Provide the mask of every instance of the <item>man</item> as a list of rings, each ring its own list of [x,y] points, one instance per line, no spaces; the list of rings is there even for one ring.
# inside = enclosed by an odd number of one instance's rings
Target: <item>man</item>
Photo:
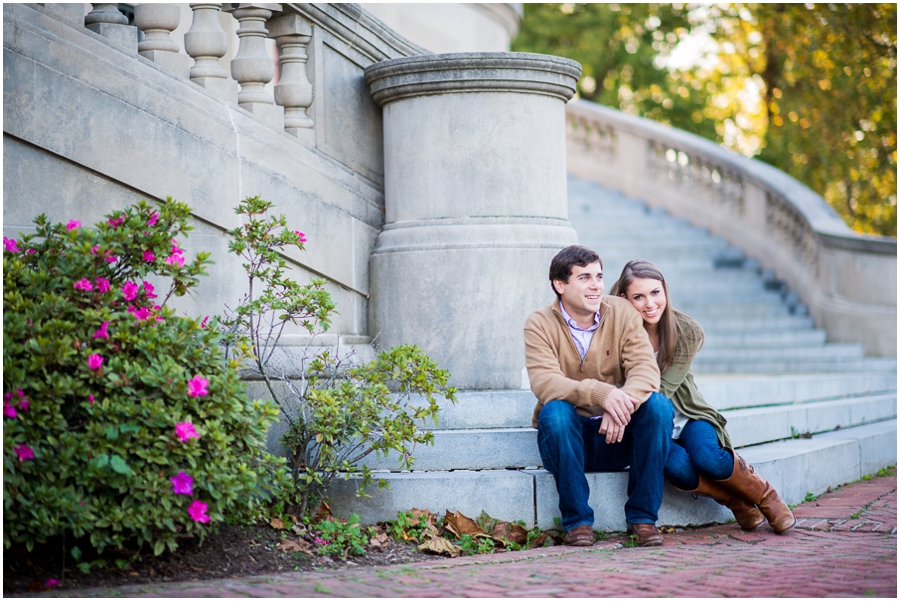
[[[593,511],[588,504],[589,490],[585,471],[620,471],[630,465],[625,513],[629,531],[641,546],[662,545],[662,537],[655,525],[663,493],[663,473],[672,433],[673,413],[671,402],[657,392],[661,376],[640,315],[626,299],[605,295],[601,260],[595,252],[580,246],[569,246],[558,253],[551,262],[549,278],[557,299],[549,306],[531,313],[525,324],[526,365],[532,389],[538,400],[531,424],[538,429],[538,444],[544,467],[553,474],[556,482],[566,544],[577,546],[593,545]]]

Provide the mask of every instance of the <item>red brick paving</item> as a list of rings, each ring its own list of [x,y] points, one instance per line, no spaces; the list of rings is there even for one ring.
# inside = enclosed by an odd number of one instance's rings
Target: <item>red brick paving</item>
[[[844,486],[794,510],[799,524],[785,535],[777,536],[766,525],[754,532],[743,532],[734,524],[667,534],[665,546],[653,548],[623,548],[624,539],[615,537],[589,548],[560,547],[378,568],[367,568],[154,586],[138,586],[75,592],[71,596],[186,597],[636,597],[897,597],[897,507],[896,474]]]

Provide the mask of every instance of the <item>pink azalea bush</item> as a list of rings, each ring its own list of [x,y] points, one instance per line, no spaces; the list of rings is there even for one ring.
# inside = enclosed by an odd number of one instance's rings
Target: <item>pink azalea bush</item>
[[[227,361],[221,348],[222,336],[218,327],[201,327],[200,320],[176,314],[166,302],[196,287],[208,261],[208,252],[189,259],[177,242],[190,230],[188,206],[171,200],[152,206],[144,202],[113,213],[91,228],[73,219],[52,225],[43,215],[35,219],[36,233],[3,240],[3,297],[4,547],[23,542],[28,549],[59,535],[99,550],[120,545],[147,545],[156,553],[176,549],[176,535],[188,533],[202,538],[207,528],[262,502],[284,462],[264,453],[266,433],[278,414],[271,402],[249,401],[235,363]],[[155,257],[181,257],[170,264]]]

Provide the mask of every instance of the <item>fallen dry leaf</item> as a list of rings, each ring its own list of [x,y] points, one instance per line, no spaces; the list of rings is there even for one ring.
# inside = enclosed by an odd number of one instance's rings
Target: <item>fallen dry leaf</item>
[[[464,534],[468,534],[474,537],[490,537],[475,521],[462,514],[458,511],[452,514],[447,509],[444,521],[444,527],[459,538]]]
[[[273,518],[269,523],[270,526],[278,530],[284,530],[287,526],[285,522],[279,518]]]
[[[461,548],[455,545],[443,537],[437,536],[438,537],[433,537],[424,543],[418,546],[418,550],[441,555],[446,555],[450,557],[456,557],[460,555],[462,550]]]
[[[370,538],[369,543],[369,548],[373,550],[382,550],[385,548],[390,537],[384,532],[378,534],[374,537]]]
[[[299,523],[294,523],[291,527],[291,531],[295,534],[302,536],[307,533],[307,528],[303,525]]]
[[[321,501],[317,509],[316,514],[316,518],[319,520],[324,520],[330,518],[333,514],[331,509],[329,505],[325,502]]]
[[[288,553],[294,553],[299,552],[307,554],[311,554],[311,551],[309,551],[310,543],[302,539],[296,541],[289,539],[283,539],[276,547],[277,550]]]

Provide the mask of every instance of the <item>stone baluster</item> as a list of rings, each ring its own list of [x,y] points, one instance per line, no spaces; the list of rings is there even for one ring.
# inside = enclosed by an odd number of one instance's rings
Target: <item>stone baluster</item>
[[[189,5],[193,11],[193,18],[191,28],[185,35],[185,52],[196,61],[190,72],[191,81],[202,87],[219,99],[237,103],[238,83],[229,78],[228,72],[219,64],[218,60],[228,52],[229,36],[222,28],[219,18],[222,3],[196,3]]]
[[[144,34],[144,39],[138,43],[138,51],[140,55],[152,61],[165,70],[177,77],[188,79],[191,59],[187,55],[179,53],[179,47],[170,37],[171,32],[179,26],[181,10],[176,4],[153,3],[144,3],[135,6],[135,24]]]
[[[137,49],[137,27],[129,26],[127,17],[120,12],[115,3],[93,3],[91,12],[83,18],[85,27],[107,39],[120,48],[129,52],[135,53]]]
[[[239,105],[252,113],[262,122],[275,130],[282,130],[284,126],[284,109],[274,103],[273,96],[266,91],[265,86],[274,76],[274,63],[266,51],[265,42],[268,33],[265,24],[275,11],[280,11],[280,4],[238,4],[236,8],[228,9],[240,24],[237,32],[240,42],[238,54],[231,62],[232,76],[241,86],[238,96]]]
[[[313,87],[309,80],[307,69],[307,46],[311,39],[312,25],[293,13],[271,19],[267,23],[269,36],[275,39],[279,49],[280,67],[280,80],[274,89],[275,102],[284,108],[284,127],[286,132],[297,137],[306,144],[314,145],[313,119],[306,113],[313,100]]]

